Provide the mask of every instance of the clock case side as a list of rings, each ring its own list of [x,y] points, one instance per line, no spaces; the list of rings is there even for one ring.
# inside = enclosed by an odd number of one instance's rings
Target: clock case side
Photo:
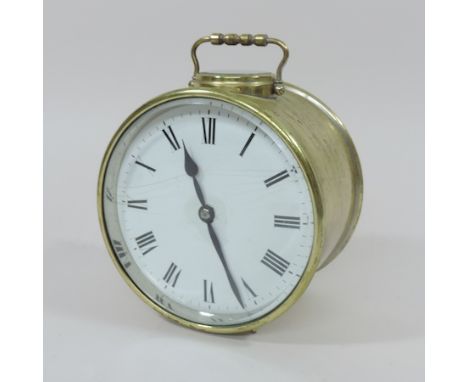
[[[318,211],[315,216],[315,224],[323,224],[323,237],[316,236],[323,244],[318,269],[323,268],[339,255],[349,240],[357,224],[362,206],[363,194],[363,180],[360,162],[356,149],[345,126],[329,107],[317,98],[299,87],[284,82],[284,92],[280,95],[260,96],[256,94],[235,93],[243,89],[228,89],[226,92],[222,91],[222,80],[215,91],[233,96],[237,104],[248,105],[252,111],[272,126],[294,153],[306,176]],[[206,86],[212,86],[214,81],[207,81]],[[192,81],[191,86],[200,85]],[[203,90],[203,86],[197,90]],[[211,87],[210,92],[215,90]]]
[[[290,102],[290,106],[287,110],[296,116],[297,125],[292,128],[307,151],[306,155],[311,164],[316,178],[323,207],[324,243],[323,252],[318,269],[322,269],[337,257],[342,251],[350,239],[356,227],[361,213],[363,198],[363,176],[359,157],[354,144],[348,131],[342,122],[331,109],[320,100],[306,91],[294,85],[286,83],[285,97],[278,97],[279,101]]]

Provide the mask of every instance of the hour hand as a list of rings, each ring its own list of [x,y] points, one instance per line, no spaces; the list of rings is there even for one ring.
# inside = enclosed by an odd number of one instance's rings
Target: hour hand
[[[193,177],[195,177],[198,173],[198,166],[190,155],[187,150],[184,142],[183,141],[184,153],[184,162],[185,170],[188,176]]]
[[[190,155],[187,150],[184,142],[183,141],[184,153],[184,164],[185,170],[188,176],[190,176],[193,180],[194,185],[197,196],[203,207],[206,204],[204,196],[199,183],[196,177],[198,173],[199,169],[196,163]]]

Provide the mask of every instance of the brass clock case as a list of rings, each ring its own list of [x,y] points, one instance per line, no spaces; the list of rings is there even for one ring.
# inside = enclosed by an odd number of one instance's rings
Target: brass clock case
[[[105,153],[100,170],[98,184],[98,211],[100,224],[107,248],[116,267],[131,289],[146,303],[165,317],[187,327],[213,333],[239,333],[256,331],[259,327],[273,320],[290,308],[306,290],[315,272],[330,263],[341,251],[348,241],[357,223],[362,205],[363,187],[361,168],[357,152],[347,131],[342,123],[330,109],[314,96],[295,86],[281,81],[272,75],[230,75],[199,73],[197,69],[189,88],[172,91],[148,101],[126,119],[114,135]],[[156,302],[144,293],[127,274],[111,244],[104,215],[104,182],[108,163],[115,147],[120,138],[136,119],[148,110],[171,101],[194,97],[225,101],[246,110],[270,126],[289,148],[297,160],[305,177],[312,200],[314,219],[314,241],[309,260],[302,276],[289,296],[277,307],[262,317],[246,323],[228,326],[212,326],[190,321],[180,317]]]

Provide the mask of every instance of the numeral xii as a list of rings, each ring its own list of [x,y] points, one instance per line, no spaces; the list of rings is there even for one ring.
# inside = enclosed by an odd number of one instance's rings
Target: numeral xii
[[[204,143],[207,144],[215,144],[216,128],[216,118],[208,117],[209,118],[202,117],[202,123],[203,131]]]

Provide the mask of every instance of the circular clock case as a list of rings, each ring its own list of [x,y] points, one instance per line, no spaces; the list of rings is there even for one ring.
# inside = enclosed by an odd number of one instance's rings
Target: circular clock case
[[[111,257],[125,281],[146,303],[166,317],[191,328],[216,333],[238,333],[252,331],[286,311],[304,292],[316,271],[330,263],[341,251],[349,239],[358,220],[362,202],[362,175],[357,153],[349,135],[341,122],[329,108],[316,98],[298,87],[277,81],[278,77],[264,74],[248,75],[197,73],[188,88],[169,92],[149,101],[129,116],[113,137],[103,158],[98,185],[98,206],[101,228]]]

